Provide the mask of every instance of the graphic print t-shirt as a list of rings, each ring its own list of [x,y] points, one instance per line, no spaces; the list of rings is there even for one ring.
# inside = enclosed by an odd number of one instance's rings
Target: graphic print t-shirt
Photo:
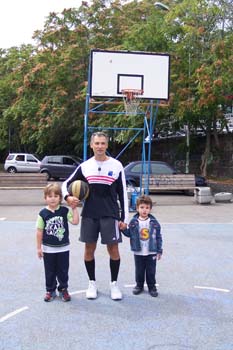
[[[139,233],[140,237],[141,251],[137,252],[135,252],[133,253],[137,255],[141,255],[145,256],[150,254],[154,254],[154,252],[149,252],[149,228],[150,218],[146,219],[148,220],[142,220],[138,219],[139,225]]]
[[[50,209],[45,208],[41,210],[38,216],[37,223],[37,228],[43,229],[43,235],[42,246],[43,252],[50,252],[48,253],[65,251],[69,250],[69,233],[68,222],[70,219],[70,213],[68,208],[60,206],[53,212],[49,210]]]

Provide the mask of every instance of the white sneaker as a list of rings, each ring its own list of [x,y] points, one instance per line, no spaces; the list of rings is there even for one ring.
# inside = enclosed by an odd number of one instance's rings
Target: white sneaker
[[[118,282],[114,281],[112,282],[110,282],[110,287],[111,299],[114,300],[121,300],[122,298],[122,294],[119,288],[116,283]]]
[[[89,299],[96,299],[97,297],[97,291],[96,282],[94,280],[90,280],[89,282],[88,289],[86,291],[86,298]]]

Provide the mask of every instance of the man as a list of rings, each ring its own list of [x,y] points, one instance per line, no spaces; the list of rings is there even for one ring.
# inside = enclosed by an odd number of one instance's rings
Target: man
[[[110,269],[111,275],[110,290],[112,300],[122,300],[122,293],[117,285],[117,281],[120,265],[120,256],[118,247],[118,243],[122,242],[122,239],[119,227],[123,228],[128,218],[128,202],[124,170],[122,164],[117,160],[107,156],[106,152],[108,147],[108,136],[102,132],[96,132],[91,137],[90,147],[93,149],[94,156],[81,164],[67,180],[63,183],[62,187],[63,195],[69,206],[73,207],[78,205],[79,199],[70,195],[67,190],[70,183],[76,180],[82,180],[88,182],[89,186],[89,197],[85,200],[82,212],[82,217],[80,235],[80,241],[85,243],[84,261],[89,279],[89,285],[85,295],[89,299],[95,299],[97,296],[97,288],[95,278],[95,253],[99,232],[101,235],[101,243],[106,245],[108,253],[110,257]]]

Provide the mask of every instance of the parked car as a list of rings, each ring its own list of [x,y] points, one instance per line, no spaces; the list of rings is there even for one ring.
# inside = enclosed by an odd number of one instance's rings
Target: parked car
[[[56,180],[61,179],[65,179],[69,177],[77,167],[79,165],[80,165],[81,160],[73,156],[59,155],[49,155],[51,156],[46,156],[42,159],[40,167],[40,172],[46,174],[48,180],[52,178]]]
[[[39,172],[40,170],[40,161],[36,156],[32,154],[22,153],[10,153],[7,157],[4,164],[4,168],[8,173],[27,172]]]
[[[143,163],[143,161],[134,161],[125,166],[124,168],[126,180],[127,185],[130,185],[135,187],[139,187],[140,185],[140,179],[142,175]],[[167,163],[166,162],[158,161],[150,161],[150,173],[151,175],[172,174],[178,174],[179,172],[174,168]],[[207,183],[205,178],[201,176],[195,174],[195,178],[196,186],[200,187],[201,186],[207,186]],[[149,162],[145,162],[146,165]]]

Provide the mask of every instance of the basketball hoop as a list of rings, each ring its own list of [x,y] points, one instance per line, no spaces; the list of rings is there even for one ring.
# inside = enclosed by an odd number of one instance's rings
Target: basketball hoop
[[[120,92],[122,92],[125,110],[126,115],[131,116],[135,116],[137,115],[138,107],[140,103],[140,99],[139,96],[142,95],[143,95],[143,90],[137,89],[124,89]]]

